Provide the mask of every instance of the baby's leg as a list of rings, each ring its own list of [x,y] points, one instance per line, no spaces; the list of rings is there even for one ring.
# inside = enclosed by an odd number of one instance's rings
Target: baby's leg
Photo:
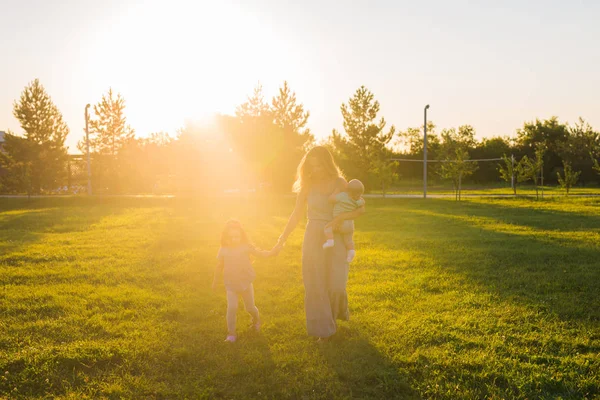
[[[252,284],[245,290],[245,291],[241,293],[245,306],[247,312],[252,316],[253,322],[254,327],[258,329],[260,325],[260,318],[258,309],[255,305],[254,296],[254,289]]]
[[[332,248],[334,245],[334,236],[333,227],[329,226],[324,229],[324,233],[327,240],[326,241],[323,246],[324,249],[328,248]]]
[[[238,295],[236,292],[228,290],[227,293],[227,318],[226,316],[228,331],[228,336],[236,336],[236,320],[238,305]]]
[[[350,221],[345,221],[342,227],[342,235],[345,245],[347,249],[347,261],[350,262],[354,260],[355,254],[355,247],[353,239],[354,229],[354,225],[353,221],[349,220]]]
[[[346,244],[347,252],[347,262],[352,262],[356,254],[354,244],[353,238],[353,234],[351,233],[349,234],[344,234],[344,240]]]

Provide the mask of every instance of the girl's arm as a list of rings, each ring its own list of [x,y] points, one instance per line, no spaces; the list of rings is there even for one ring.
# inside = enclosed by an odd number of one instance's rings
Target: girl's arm
[[[249,253],[257,257],[267,258],[272,256],[275,254],[273,250],[269,250],[269,251],[256,248],[252,247]]]
[[[303,217],[306,205],[308,195],[306,190],[302,190],[298,195],[296,201],[295,207],[289,219],[283,232],[279,238],[277,244],[272,250],[276,255],[281,249],[289,236],[295,228],[302,217]]]
[[[219,258],[215,271],[212,286],[213,290],[217,288],[217,284],[223,276],[224,263],[222,258]]]

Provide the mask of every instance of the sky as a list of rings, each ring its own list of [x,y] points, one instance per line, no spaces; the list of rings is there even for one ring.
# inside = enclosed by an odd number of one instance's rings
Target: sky
[[[260,81],[267,98],[273,97],[285,79],[311,114],[308,125],[318,139],[327,137],[333,129],[343,130],[340,108],[362,84],[371,90],[381,105],[380,115],[399,130],[422,125],[424,104],[430,104],[429,117],[440,129],[472,124],[480,137],[513,135],[525,121],[555,116],[572,124],[581,116],[600,130],[600,23],[600,2],[595,0],[545,1],[392,0],[348,1],[222,0],[218,1],[152,0],[0,0],[0,129],[23,133],[12,114],[13,104],[28,83],[38,77],[62,113],[71,131],[66,143],[72,153],[83,136],[85,105],[97,103],[110,87],[126,99],[128,122],[140,137],[160,130],[174,134],[186,119],[201,120],[214,113],[233,113]]]

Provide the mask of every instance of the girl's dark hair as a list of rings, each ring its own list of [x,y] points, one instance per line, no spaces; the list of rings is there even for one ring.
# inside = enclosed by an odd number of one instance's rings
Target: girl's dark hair
[[[241,244],[250,244],[248,237],[240,222],[234,219],[227,221],[223,230],[221,237],[221,247],[227,247],[231,246],[229,238],[229,232],[232,230],[239,230],[241,237]]]

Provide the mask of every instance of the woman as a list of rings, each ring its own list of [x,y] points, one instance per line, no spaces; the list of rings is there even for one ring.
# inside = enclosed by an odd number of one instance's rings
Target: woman
[[[333,219],[333,208],[328,199],[335,189],[344,190],[347,184],[329,151],[324,147],[317,146],[306,153],[298,167],[294,191],[298,194],[294,210],[290,217],[285,229],[275,248],[280,249],[303,216],[305,208],[308,204],[308,218],[302,250],[302,268],[305,291],[305,302],[306,322],[308,334],[324,341],[336,333],[336,319],[348,320],[349,316],[346,288],[349,267],[344,242],[338,233],[334,236],[335,244],[331,249],[322,249],[325,239],[324,228],[331,221],[335,226],[348,219],[354,219],[364,213],[364,206],[356,211],[343,214]]]

